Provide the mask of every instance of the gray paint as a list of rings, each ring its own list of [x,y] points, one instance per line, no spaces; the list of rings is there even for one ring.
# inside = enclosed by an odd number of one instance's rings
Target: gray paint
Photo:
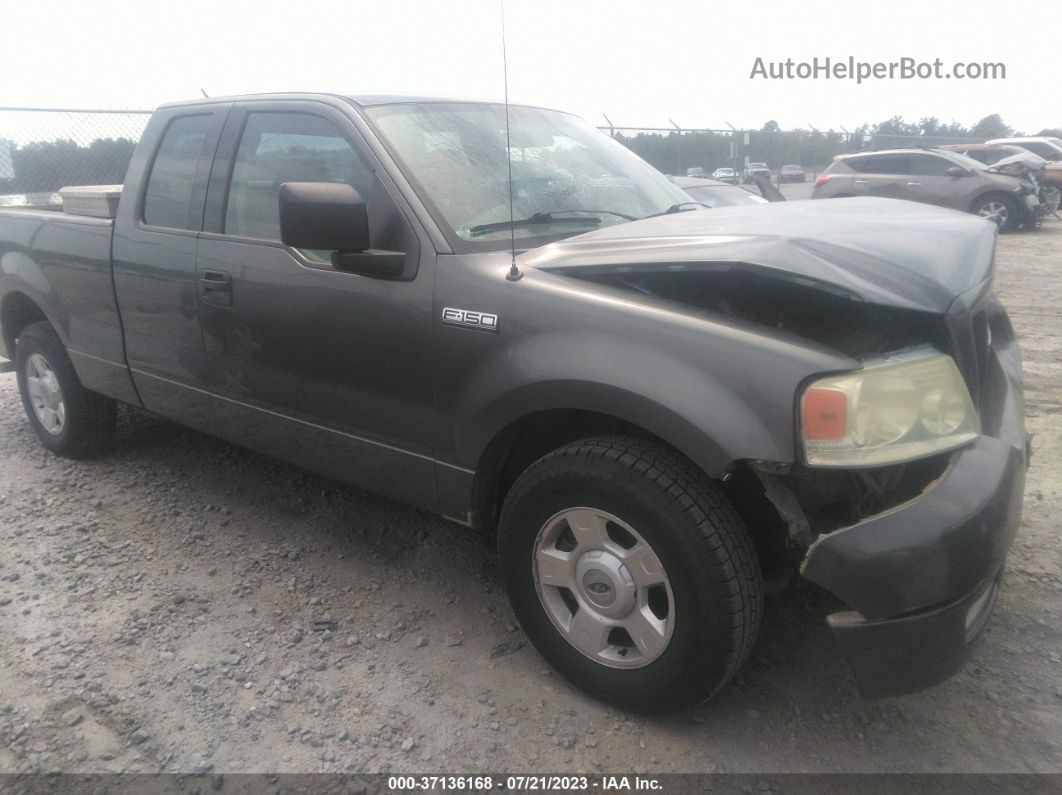
[[[584,409],[628,421],[667,441],[714,477],[738,459],[796,462],[796,402],[802,384],[819,373],[858,368],[860,362],[791,333],[587,280],[588,275],[629,271],[749,269],[865,303],[930,314],[939,320],[983,410],[986,433],[999,435],[958,455],[942,495],[978,489],[991,496],[977,505],[956,508],[936,526],[898,509],[880,521],[909,523],[905,533],[871,533],[867,522],[820,538],[809,553],[805,574],[877,617],[924,605],[976,580],[1002,559],[1020,506],[1021,483],[1014,471],[1024,460],[1019,360],[1002,307],[988,299],[995,237],[992,223],[953,212],[898,201],[793,202],[672,214],[609,227],[518,255],[522,279],[509,280],[510,253],[455,255],[406,178],[358,111],[359,102],[337,96],[280,94],[166,106],[155,114],[133,158],[115,222],[29,210],[0,210],[0,302],[31,300],[57,329],[87,387],[369,489],[459,518],[469,517],[476,474],[493,439],[524,418],[552,409]],[[335,120],[377,169],[369,211],[372,242],[406,254],[408,281],[373,280],[309,262],[284,245],[225,236],[219,219],[242,114],[251,106],[305,108]],[[195,178],[192,230],[153,230],[138,221],[143,182],[162,131],[175,114],[206,111],[215,117],[209,152]],[[231,307],[204,302],[198,282],[208,269],[231,276]],[[446,307],[498,316],[495,332],[443,322]],[[930,545],[935,551],[926,560],[950,573],[937,587],[925,587],[911,553]],[[987,306],[994,332],[992,350],[977,347],[972,319]],[[865,586],[890,575],[919,581],[897,588]],[[951,510],[939,499],[923,502],[926,516]],[[990,546],[968,555],[967,543]],[[380,96],[364,104],[406,100]]]

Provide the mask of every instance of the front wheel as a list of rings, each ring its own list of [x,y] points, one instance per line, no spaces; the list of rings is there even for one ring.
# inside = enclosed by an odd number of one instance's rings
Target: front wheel
[[[48,322],[38,322],[25,327],[18,338],[16,348],[16,363],[18,384],[27,417],[44,447],[59,455],[72,458],[87,458],[102,452],[112,440],[116,424],[116,405],[114,400],[90,391],[83,387],[61,340]]]
[[[620,707],[643,712],[666,712],[695,705],[720,691],[743,663],[754,644],[762,612],[762,583],[753,545],[737,514],[718,488],[690,463],[662,445],[629,437],[600,437],[569,444],[541,458],[519,477],[506,498],[499,527],[499,554],[503,579],[516,615],[535,647],[569,681],[597,698]]]
[[[1007,196],[1001,195],[992,195],[979,199],[973,207],[972,212],[995,223],[1001,232],[1010,231],[1016,227],[1018,222],[1017,208],[1014,200]]]

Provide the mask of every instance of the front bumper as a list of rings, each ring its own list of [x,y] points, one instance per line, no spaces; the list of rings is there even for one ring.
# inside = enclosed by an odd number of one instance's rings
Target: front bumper
[[[828,622],[841,647],[863,697],[871,698],[911,692],[936,684],[954,674],[965,662],[991,611],[1005,558],[1020,522],[1029,446],[1024,428],[1020,354],[1007,318],[1000,308],[994,316],[980,404],[984,436],[953,455],[947,470],[918,497],[857,524],[819,537],[811,544],[802,566],[801,575],[836,595],[851,609],[830,616]]]
[[[861,696],[870,699],[913,692],[946,680],[960,670],[983,632],[996,601],[1002,571],[976,589],[953,603],[895,619],[869,622],[856,612],[835,613],[828,618],[828,623],[843,652],[856,680]]]

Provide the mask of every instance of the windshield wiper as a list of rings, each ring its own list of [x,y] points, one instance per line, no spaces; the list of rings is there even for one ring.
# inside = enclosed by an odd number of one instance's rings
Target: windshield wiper
[[[536,213],[525,219],[495,222],[474,226],[469,229],[469,233],[473,235],[482,234],[499,230],[530,226],[541,224],[562,223],[599,225],[602,221],[598,218],[577,217],[573,218],[557,217],[569,213],[590,213],[600,215],[611,215],[623,218],[627,220],[637,220],[636,216],[609,210],[599,210],[568,209]]]
[[[645,216],[645,218],[650,218],[687,211],[695,209],[689,205],[695,205],[699,207],[711,209],[711,206],[702,202],[692,200],[673,204],[664,211]]]

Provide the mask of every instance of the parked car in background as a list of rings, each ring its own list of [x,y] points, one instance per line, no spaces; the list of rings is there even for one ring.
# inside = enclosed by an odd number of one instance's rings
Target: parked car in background
[[[733,185],[738,184],[738,175],[734,169],[724,167],[722,168],[718,168],[712,173],[711,178],[715,180]]]
[[[688,177],[709,178],[703,167],[691,167],[686,169],[686,176]]]
[[[769,200],[743,187],[714,180],[692,177],[670,177],[671,181],[681,188],[695,200],[711,208],[740,205],[757,204],[768,204]]]
[[[802,183],[806,181],[806,174],[803,168],[798,165],[783,165],[778,173],[778,183],[789,182],[797,182]]]
[[[987,142],[989,144],[1010,144],[1019,146],[1032,152],[1049,161],[1062,161],[1062,139],[1051,137],[1036,136],[1032,137],[1016,137],[995,139]]]
[[[956,144],[952,145],[941,145],[939,149],[965,155],[982,163],[990,166],[1003,159],[1023,154],[1043,160],[1040,156],[1026,149],[1015,144]]]
[[[919,149],[895,149],[838,156],[826,171],[816,180],[812,198],[817,199],[862,196],[874,196],[922,202],[973,213],[992,220],[1004,231],[1035,222],[1039,201],[1035,184],[1021,178],[997,173],[978,161],[953,152]]]
[[[764,177],[770,180],[771,176],[771,172],[766,163],[758,162],[753,162],[746,165],[742,174],[742,182],[746,184],[752,184],[754,176]]]
[[[1021,156],[1035,163],[1043,169],[1042,178],[1047,185],[1057,188],[1062,189],[1062,161],[1053,161],[1047,160],[1028,149],[1014,144],[959,144],[938,147],[943,150],[963,154],[989,166],[995,166],[1001,161]]]
[[[1062,190],[1062,162],[1049,162],[1045,165],[1044,172],[1044,181],[1049,185]]]

